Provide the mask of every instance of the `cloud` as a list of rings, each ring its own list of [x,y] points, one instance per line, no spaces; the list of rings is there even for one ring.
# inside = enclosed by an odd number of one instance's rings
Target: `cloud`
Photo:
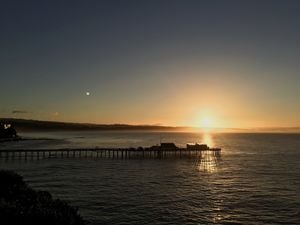
[[[30,112],[23,110],[22,110],[14,110],[13,109],[12,114],[26,114]]]

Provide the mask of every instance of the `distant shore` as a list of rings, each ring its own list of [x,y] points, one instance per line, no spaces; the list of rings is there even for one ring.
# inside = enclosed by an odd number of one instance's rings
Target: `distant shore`
[[[69,131],[76,130],[80,131],[81,130],[138,130],[153,131],[157,130],[164,131],[179,131],[189,128],[187,127],[173,127],[167,126],[145,125],[139,125],[117,124],[101,124],[79,123],[61,122],[51,121],[29,120],[25,119],[5,118],[0,118],[0,122],[8,122],[14,125],[15,128],[19,131],[43,131],[62,130]]]
[[[180,127],[153,125],[140,125],[118,124],[102,124],[80,123],[63,122],[53,121],[44,121],[27,119],[9,118],[0,118],[0,122],[8,122],[14,125],[14,126],[18,132],[31,132],[54,131],[148,131],[171,132],[205,132],[206,129],[194,127]],[[296,126],[294,127],[269,127],[247,128],[213,128],[209,129],[210,132],[225,133],[300,133],[300,127]]]

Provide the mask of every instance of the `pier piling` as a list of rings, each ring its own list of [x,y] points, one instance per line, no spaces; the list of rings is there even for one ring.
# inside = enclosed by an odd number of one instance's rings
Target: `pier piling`
[[[97,148],[93,149],[39,149],[23,150],[0,150],[0,158],[11,159],[23,159],[27,160],[27,158],[33,159],[58,158],[69,158],[70,156],[74,158],[97,158],[120,159],[151,158],[163,159],[166,158],[191,158],[202,157],[202,154],[206,154],[208,153],[214,156],[220,156],[221,149],[209,149],[203,150],[180,148],[173,149],[151,148]]]

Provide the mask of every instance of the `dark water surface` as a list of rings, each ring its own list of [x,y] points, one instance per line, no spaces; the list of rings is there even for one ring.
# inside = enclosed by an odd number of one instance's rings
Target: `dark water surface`
[[[55,159],[29,160],[0,160],[0,169],[13,169],[20,173],[30,185],[38,189],[50,191],[54,196],[68,201],[79,208],[81,215],[92,224],[247,224],[299,224],[300,218],[300,134],[206,134],[184,133],[161,133],[163,141],[172,141],[179,145],[183,145],[188,142],[204,142],[223,149],[220,157],[208,155],[201,159],[145,159],[125,160],[115,159]],[[60,133],[25,134],[29,136],[54,138],[51,140],[41,140],[12,143],[1,143],[0,149],[17,148],[49,148],[72,147],[117,146],[148,146],[158,143],[159,133],[151,132],[62,132]]]

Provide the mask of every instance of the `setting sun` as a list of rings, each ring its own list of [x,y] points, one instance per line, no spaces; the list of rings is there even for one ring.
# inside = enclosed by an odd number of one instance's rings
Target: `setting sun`
[[[213,120],[209,117],[203,117],[201,121],[200,127],[201,126],[203,128],[212,128],[213,126]]]
[[[134,0],[69,1],[37,0],[0,0],[0,83],[0,225],[73,224],[81,225],[96,224],[223,224],[300,224],[300,100],[300,0],[243,0],[169,0],[138,1]]]

